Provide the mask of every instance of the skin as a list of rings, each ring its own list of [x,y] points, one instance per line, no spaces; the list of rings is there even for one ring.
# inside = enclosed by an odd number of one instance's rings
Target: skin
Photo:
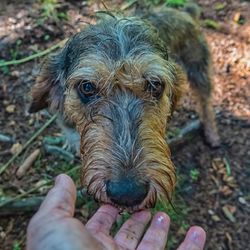
[[[63,250],[93,249],[97,250],[102,249],[144,249],[142,250],[152,249],[156,250],[160,249],[164,249],[167,239],[170,222],[168,215],[160,211],[151,218],[151,212],[146,210],[134,213],[123,225],[114,237],[110,236],[110,230],[118,215],[118,211],[115,207],[108,205],[102,205],[99,209],[88,222],[85,226],[78,220],[73,217],[75,208],[76,194],[76,188],[71,178],[67,175],[61,174],[56,178],[55,185],[49,192],[37,213],[33,217],[30,222],[27,231],[27,250],[53,249],[54,250],[58,249]],[[200,227],[194,226],[189,229],[183,242],[178,248],[178,250],[203,250],[206,237],[206,232]],[[150,221],[150,225],[144,234],[144,230]]]

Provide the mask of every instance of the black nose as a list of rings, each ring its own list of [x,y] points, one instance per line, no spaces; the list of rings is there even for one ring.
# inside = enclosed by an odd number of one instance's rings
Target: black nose
[[[124,206],[132,206],[139,205],[145,198],[146,197],[149,190],[149,184],[147,183],[140,183],[135,180],[132,178],[127,177],[123,177],[118,180],[111,180],[107,181],[106,185],[106,189],[107,195],[110,199],[110,200],[116,204]]]

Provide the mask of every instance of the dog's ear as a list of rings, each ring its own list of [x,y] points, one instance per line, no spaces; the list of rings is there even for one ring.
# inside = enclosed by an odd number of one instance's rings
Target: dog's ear
[[[173,113],[175,109],[178,102],[182,95],[185,90],[185,84],[187,81],[186,75],[183,70],[179,65],[175,64],[174,67],[173,76],[174,74],[174,82],[172,87],[172,91],[170,99],[171,99],[171,114]]]
[[[64,87],[63,80],[64,70],[63,72],[64,66],[64,55],[63,51],[53,55],[47,58],[42,65],[41,70],[37,78],[35,85],[32,87],[31,92],[32,101],[29,110],[30,113],[33,113],[45,108],[47,108],[52,111],[61,111],[64,100]]]

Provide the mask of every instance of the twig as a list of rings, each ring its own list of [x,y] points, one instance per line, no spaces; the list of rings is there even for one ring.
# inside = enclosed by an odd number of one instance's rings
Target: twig
[[[179,134],[175,137],[169,140],[168,139],[169,146],[172,152],[173,152],[177,151],[180,147],[184,145],[194,137],[201,132],[201,124],[199,120],[194,120],[181,129]]]
[[[17,60],[13,60],[5,62],[0,62],[0,67],[8,66],[13,65],[21,64],[32,60],[36,58],[41,57],[47,54],[48,54],[54,50],[62,46],[67,40],[68,39],[65,39],[45,50],[34,54],[24,58]]]
[[[73,161],[75,157],[72,153],[67,151],[60,147],[52,145],[45,144],[44,147],[45,151],[50,154],[56,155],[69,162]]]
[[[136,4],[138,0],[133,0],[135,1],[132,1],[123,5],[121,8],[122,11],[124,11],[130,8],[135,4]]]
[[[4,172],[13,161],[23,152],[23,150],[27,148],[33,140],[37,138],[44,130],[45,129],[56,119],[57,115],[56,114],[52,116],[38,131],[26,142],[22,148],[22,150],[21,150],[17,153],[4,165],[0,168],[0,175]]]
[[[17,200],[21,198],[23,198],[27,195],[33,192],[46,185],[48,185],[52,184],[54,180],[46,180],[48,181],[44,182],[37,186],[33,188],[26,192],[20,194],[16,196],[3,201],[0,204],[0,208],[5,206],[5,205]],[[68,175],[69,175],[74,171],[80,169],[81,166],[77,166],[73,168],[66,172],[64,173]]]

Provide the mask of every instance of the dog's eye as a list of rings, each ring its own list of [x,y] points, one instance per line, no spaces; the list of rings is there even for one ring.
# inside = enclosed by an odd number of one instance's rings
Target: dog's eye
[[[87,103],[93,100],[98,98],[99,96],[97,94],[97,89],[94,83],[91,82],[87,80],[80,82],[77,87],[77,92],[82,102],[86,104]]]
[[[152,80],[151,81],[147,81],[145,88],[145,90],[149,92],[153,97],[158,99],[162,96],[163,90],[163,85],[160,81],[156,81]]]

